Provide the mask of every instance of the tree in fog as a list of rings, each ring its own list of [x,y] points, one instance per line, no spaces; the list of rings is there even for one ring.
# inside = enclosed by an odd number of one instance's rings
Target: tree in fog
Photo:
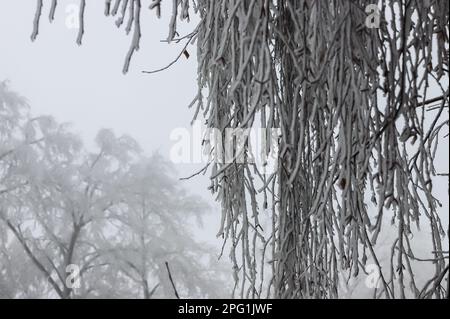
[[[449,227],[442,224],[438,211],[440,201],[434,197],[433,184],[449,173],[436,171],[435,158],[439,143],[448,138],[448,111],[449,5],[447,0],[419,1],[379,1],[375,9],[372,1],[255,0],[244,1],[174,0],[167,41],[184,42],[186,46],[196,41],[198,49],[198,94],[192,105],[196,105],[195,117],[204,115],[208,126],[223,131],[227,128],[246,128],[258,125],[264,128],[280,128],[282,133],[278,143],[278,170],[267,177],[253,163],[210,163],[212,187],[223,207],[223,236],[231,245],[230,255],[242,297],[325,298],[338,297],[339,274],[344,271],[356,277],[364,272],[369,260],[380,273],[381,288],[375,295],[388,298],[423,297],[448,298],[448,256],[444,240]],[[138,49],[142,37],[141,14],[149,5],[142,0],[105,0],[105,15],[116,17],[117,26],[123,25],[132,35],[132,43],[125,60],[124,72],[128,71],[131,57]],[[435,269],[426,284],[416,284],[412,263],[422,259],[415,256],[411,241],[412,229],[424,222],[430,227],[431,261]],[[376,250],[378,236],[390,218],[397,231],[390,245],[391,255],[387,267],[383,268]],[[180,35],[177,31],[178,20],[188,20],[190,14],[198,14],[200,22],[189,35]],[[263,231],[259,222],[265,207],[269,209],[273,227]],[[44,1],[38,0],[32,38],[36,39]],[[80,8],[79,44],[84,34],[84,16],[86,2],[82,0]],[[159,17],[162,1],[154,0],[149,3]],[[266,260],[270,260],[270,276],[261,276]],[[49,2],[51,21],[58,1]],[[268,252],[261,257],[256,252],[261,249]],[[267,293],[260,292],[264,282]],[[177,59],[187,53],[184,48]]]
[[[174,292],[170,282],[166,280],[167,276],[166,261],[170,264],[171,269],[177,278],[176,283],[179,293],[186,296],[205,297],[216,297],[221,295],[221,288],[220,281],[213,277],[218,275],[211,263],[208,245],[201,246],[193,240],[193,235],[189,231],[194,221],[201,222],[202,214],[206,212],[207,208],[201,200],[195,197],[189,196],[179,187],[170,173],[172,167],[157,154],[147,159],[143,159],[131,167],[121,186],[117,191],[116,196],[121,197],[121,204],[113,208],[108,216],[109,221],[116,231],[112,233],[108,240],[110,247],[115,247],[110,257],[117,262],[118,271],[122,273],[141,289],[141,297],[148,298],[154,296],[171,296]]]
[[[14,236],[13,244],[17,249],[16,240],[28,257],[27,264],[31,264],[40,271],[43,278],[42,293],[69,299],[73,291],[67,284],[68,275],[67,266],[74,264],[79,265],[82,275],[99,256],[94,238],[101,229],[97,224],[102,222],[104,212],[114,203],[111,192],[106,192],[114,178],[113,172],[114,158],[109,149],[102,144],[115,142],[99,140],[100,148],[99,154],[83,157],[80,141],[49,117],[27,118],[22,126],[20,120],[11,120],[17,127],[7,129],[11,132],[17,131],[23,134],[13,152],[9,153],[1,167],[9,170],[2,184],[6,185],[8,190],[1,197],[1,218],[4,225],[10,232],[6,232],[2,242],[5,246],[11,243],[10,235]],[[25,110],[8,102],[3,105],[5,110],[19,109],[16,116]],[[126,148],[119,149],[121,158],[127,153]],[[120,176],[120,170],[114,167],[116,176]],[[6,146],[12,137],[6,137]],[[45,291],[49,282],[51,291]],[[16,187],[7,185],[19,185]]]
[[[0,146],[0,284],[1,298],[43,298],[134,297],[174,296],[165,266],[166,261],[171,265],[173,274],[177,276],[180,292],[185,296],[219,296],[220,268],[201,258],[213,257],[207,246],[197,243],[184,227],[195,217],[199,220],[206,208],[201,200],[187,195],[170,175],[171,167],[159,156],[145,157],[136,142],[128,136],[117,137],[111,130],[101,130],[96,137],[96,152],[87,152],[78,138],[69,132],[66,126],[58,124],[50,117],[31,118],[25,101],[7,88],[6,84],[0,83]],[[73,264],[78,268],[80,287],[72,287]]]

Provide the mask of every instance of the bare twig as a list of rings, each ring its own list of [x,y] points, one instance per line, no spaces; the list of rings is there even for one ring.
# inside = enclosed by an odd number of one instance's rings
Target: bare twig
[[[180,299],[180,297],[178,293],[172,277],[169,266],[168,262],[166,260],[165,264],[168,274],[168,276],[174,291],[174,293],[177,299]]]

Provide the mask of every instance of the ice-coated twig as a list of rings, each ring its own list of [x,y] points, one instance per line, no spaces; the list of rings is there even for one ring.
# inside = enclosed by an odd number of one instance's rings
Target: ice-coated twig
[[[49,16],[49,21],[52,22],[54,21],[55,15],[57,4],[57,0],[52,0]]]
[[[134,4],[130,10],[134,16],[134,18],[129,20],[134,22],[134,34],[133,36],[131,45],[125,59],[125,65],[124,63],[123,73],[125,74],[128,72],[130,64],[131,59],[134,53],[139,50],[140,45],[141,33],[140,19],[141,9],[141,0],[132,0],[131,4],[132,3]]]
[[[79,26],[77,38],[76,43],[79,45],[81,45],[84,34],[84,17],[86,4],[86,0],[80,0],[79,17]]]
[[[42,14],[43,0],[37,0],[37,7],[35,13],[33,24],[33,31],[31,35],[31,40],[34,41],[36,40],[37,36],[39,33],[39,26],[41,14]]]

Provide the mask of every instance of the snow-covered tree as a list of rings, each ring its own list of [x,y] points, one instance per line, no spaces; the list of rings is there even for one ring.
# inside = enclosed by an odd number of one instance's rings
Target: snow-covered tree
[[[436,150],[448,127],[449,4],[447,0],[407,1],[340,0],[336,1],[290,0],[243,1],[237,0],[174,0],[167,41],[196,42],[198,47],[198,92],[195,116],[204,115],[208,126],[223,131],[227,128],[247,128],[259,124],[262,128],[281,128],[277,172],[267,177],[251,163],[212,163],[212,190],[217,193],[223,208],[223,236],[231,242],[231,258],[241,286],[241,296],[263,297],[256,288],[265,280],[259,275],[265,267],[263,260],[256,260],[258,249],[266,250],[271,261],[271,276],[267,277],[268,295],[285,298],[306,297],[338,297],[338,275],[343,269],[357,276],[368,261],[375,264],[381,275],[382,291],[386,298],[405,297],[410,289],[415,297],[448,297],[448,256],[443,243],[448,227],[441,223],[438,211],[439,203],[433,192],[433,183],[449,172],[437,172],[435,165]],[[416,258],[409,242],[413,225],[426,222],[430,228],[434,271],[426,287],[416,287],[411,264]],[[105,0],[106,16],[117,16],[117,26],[126,21],[127,32],[133,31],[132,44],[126,57],[124,72],[128,70],[132,55],[139,47],[142,35],[140,24],[141,13],[148,8],[143,0]],[[398,233],[390,244],[392,253],[385,270],[379,262],[375,247],[385,219],[391,217]],[[195,12],[201,20],[193,32],[183,37],[176,32],[178,19],[187,19]],[[269,207],[273,229],[263,231],[260,224],[262,211]],[[32,38],[36,39],[44,0],[38,0]],[[149,7],[160,14],[162,1],[152,0]],[[84,22],[85,1],[81,0],[79,21]],[[57,0],[52,0],[50,14],[54,15]],[[77,43],[85,31],[83,22]]]

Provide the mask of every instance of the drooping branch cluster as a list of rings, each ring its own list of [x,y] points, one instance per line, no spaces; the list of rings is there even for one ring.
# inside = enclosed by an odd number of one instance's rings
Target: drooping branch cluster
[[[277,297],[336,297],[338,293],[337,280],[339,271],[347,270],[357,277],[369,259],[376,264],[381,274],[382,292],[388,298],[405,297],[410,286],[414,297],[444,297],[447,293],[440,275],[448,273],[448,258],[443,251],[442,242],[445,232],[437,213],[438,201],[433,197],[432,186],[436,175],[434,160],[440,130],[448,126],[448,120],[440,119],[448,102],[448,1],[381,1],[380,27],[368,28],[365,9],[372,1],[204,1],[200,7],[202,18],[198,36],[199,72],[199,87],[208,87],[207,105],[199,104],[210,126],[221,129],[251,127],[258,118],[262,128],[281,128],[279,167],[273,176],[264,176],[252,165],[232,164],[223,169],[219,163],[213,166],[213,190],[217,192],[223,207],[224,236],[232,241],[231,257],[235,264],[236,272],[241,271],[241,297],[262,297],[257,274],[263,271],[263,261],[257,259],[259,247],[265,249],[268,243],[259,225],[262,211],[256,198],[261,192],[264,203],[271,197],[273,228],[269,238],[272,246],[272,279],[269,285]],[[430,294],[416,286],[411,264],[414,256],[410,242],[412,225],[422,219],[430,223],[436,277],[441,281]],[[398,232],[392,248],[390,271],[382,269],[374,247],[387,212],[391,215]],[[429,98],[436,98],[438,108],[426,113]],[[372,208],[367,203],[371,192]]]
[[[131,59],[134,53],[138,51],[140,46],[141,32],[141,11],[142,9],[141,0],[105,0],[105,7],[104,12],[105,16],[117,17],[115,23],[119,29],[125,22],[125,30],[128,36],[133,30],[132,41],[129,50],[126,55],[122,73],[127,73],[129,69]],[[177,33],[176,29],[178,15],[182,20],[186,19],[189,20],[189,0],[173,0],[173,16],[170,25],[168,40],[170,42],[176,37]],[[85,22],[86,0],[80,0],[79,4],[78,29],[78,33],[76,41],[78,45],[81,45],[85,30]],[[43,0],[38,0],[33,25],[33,30],[31,38],[34,42],[39,34],[39,28],[43,5]],[[160,17],[161,11],[161,0],[153,0],[149,6],[149,10],[156,10],[157,17]],[[58,0],[51,0],[49,16],[49,21],[53,22],[55,15]],[[179,15],[178,11],[180,6],[181,11]]]
[[[449,3],[445,0],[379,1],[379,26],[368,25],[366,8],[374,1],[254,0],[201,0],[193,4],[201,19],[195,37],[198,47],[198,92],[195,116],[204,116],[209,127],[223,131],[228,128],[248,128],[257,125],[265,129],[280,128],[278,167],[273,175],[265,175],[252,163],[212,163],[212,190],[222,205],[222,226],[219,234],[230,242],[237,288],[241,297],[329,298],[338,296],[338,274],[344,271],[356,277],[370,260],[381,273],[381,294],[386,298],[407,297],[409,290],[414,297],[443,297],[449,295],[443,279],[448,273],[448,252],[444,252],[443,241],[446,232],[438,214],[439,201],[433,195],[433,184],[439,176],[434,164],[438,144],[448,127]],[[425,222],[430,226],[435,276],[422,288],[415,281],[412,262],[416,260],[411,243],[412,225]],[[376,250],[377,240],[385,222],[390,216],[397,233],[391,248],[389,267],[383,269]],[[186,17],[189,1],[174,0],[169,40],[175,37],[177,16]],[[269,230],[263,225],[268,216],[271,221]],[[207,88],[207,96],[203,97],[203,88]]]

